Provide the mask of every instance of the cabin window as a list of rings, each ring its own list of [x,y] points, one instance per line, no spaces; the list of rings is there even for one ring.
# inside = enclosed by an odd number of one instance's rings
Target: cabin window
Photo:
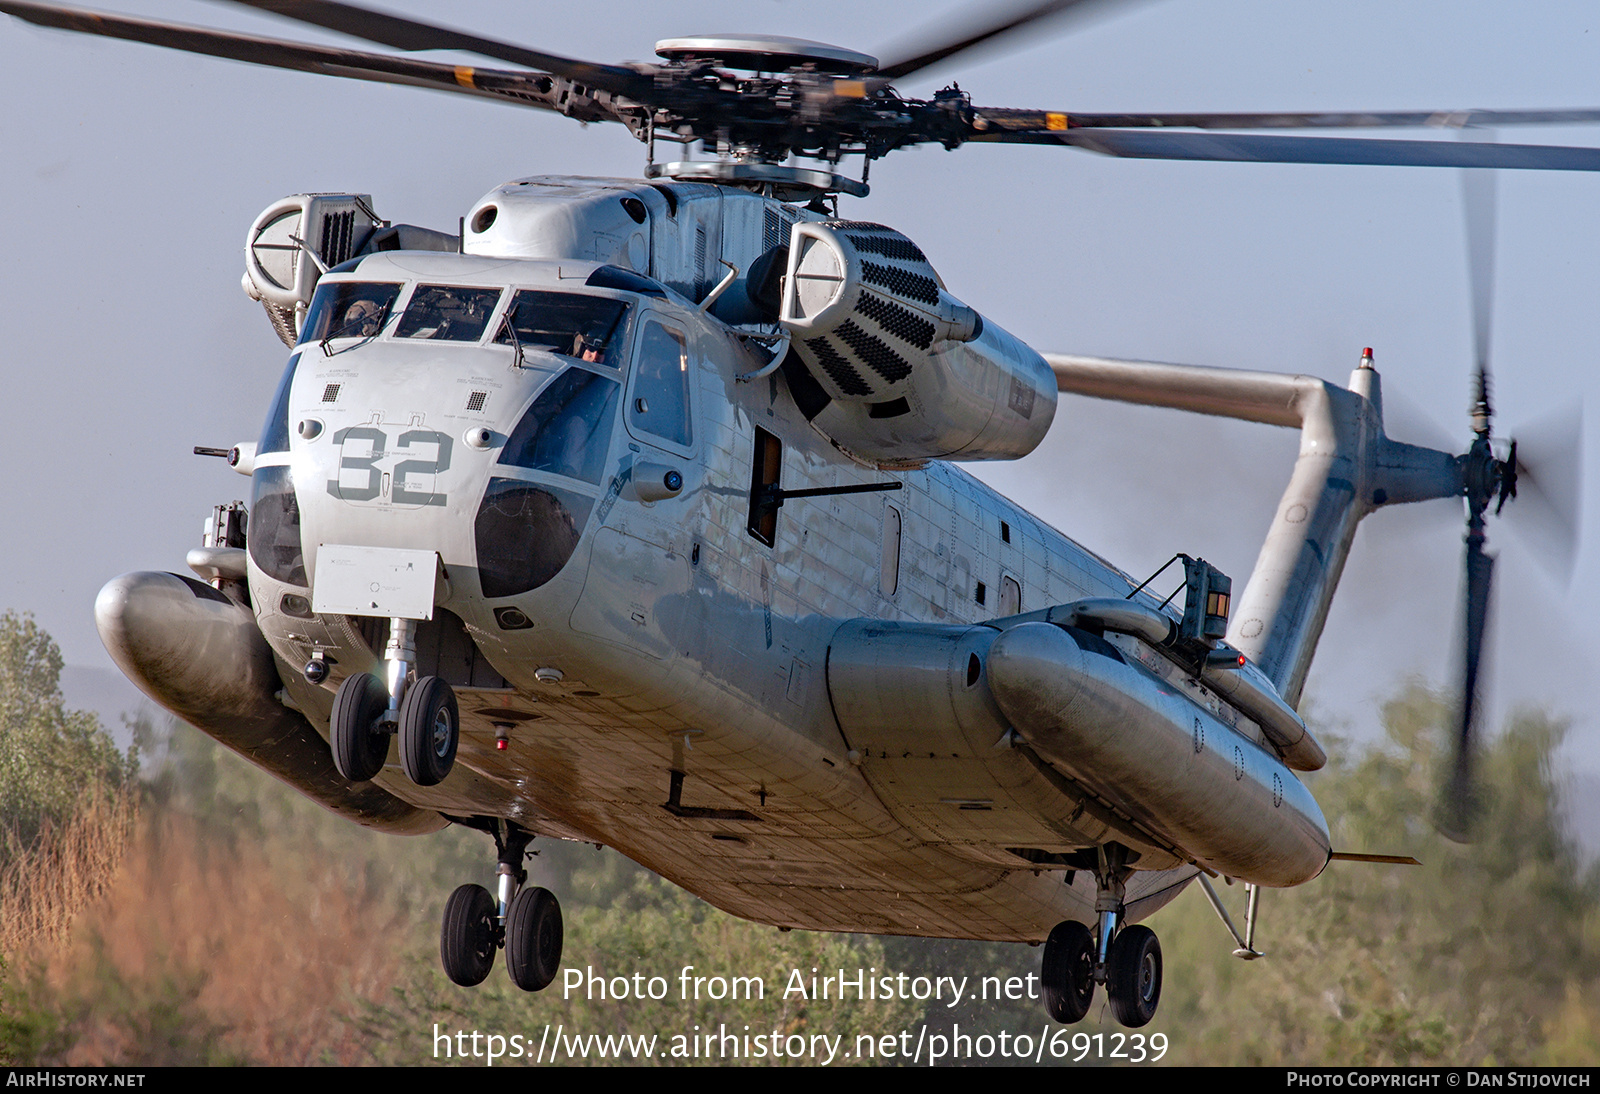
[[[509,327],[515,331],[517,343],[525,349],[545,350],[587,362],[618,366],[621,362],[618,346],[628,308],[627,302],[604,297],[536,290],[517,291],[494,338],[496,344],[511,345]]]
[[[620,395],[620,386],[616,381],[578,367],[568,368],[545,386],[508,438],[498,462],[537,471],[544,471],[594,484],[600,483]]]
[[[631,427],[686,448],[692,444],[687,341],[683,333],[652,320],[645,325],[644,333],[640,340],[628,420]]]
[[[902,530],[902,519],[900,511],[894,505],[886,505],[884,514],[880,569],[880,593],[886,597],[891,597],[897,592]]]
[[[1021,602],[1021,590],[1019,582],[1009,576],[1004,576],[1001,583],[999,607],[1000,616],[1008,616],[1018,614],[1022,611]]]
[[[301,329],[300,343],[318,342],[328,338],[351,337],[373,338],[380,332],[401,289],[399,283],[335,282],[323,281],[316,290]]]
[[[500,289],[420,285],[413,293],[396,331],[397,337],[464,342],[477,342],[482,337],[501,294]]]
[[[754,446],[749,515],[747,529],[752,536],[768,546],[775,544],[778,510],[775,494],[780,485],[782,461],[782,443],[778,437],[757,426]]]

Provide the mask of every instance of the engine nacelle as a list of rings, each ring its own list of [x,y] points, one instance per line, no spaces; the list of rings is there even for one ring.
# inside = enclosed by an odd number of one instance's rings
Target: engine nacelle
[[[904,235],[881,225],[850,221],[801,222],[794,224],[779,322],[793,337],[792,347],[829,400],[812,417],[812,423],[842,449],[866,461],[890,466],[937,458],[958,460],[1015,459],[1028,454],[1041,442],[1053,419],[1057,396],[1053,373],[1041,356],[949,294],[921,250]]]
[[[297,341],[298,329],[322,273],[359,256],[377,251],[402,250],[458,251],[460,237],[406,224],[391,225],[376,218],[370,195],[340,194],[296,194],[282,199],[267,207],[255,220],[247,233],[242,287],[249,297],[262,303],[280,339],[292,347]]]
[[[252,224],[246,238],[244,288],[248,295],[262,303],[282,340],[293,345],[298,316],[304,313],[321,273],[353,257],[380,223],[372,211],[370,195],[301,194],[287,197],[267,207]]]

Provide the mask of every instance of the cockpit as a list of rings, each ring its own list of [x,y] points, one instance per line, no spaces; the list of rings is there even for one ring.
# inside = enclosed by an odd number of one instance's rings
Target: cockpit
[[[321,512],[337,542],[381,539],[440,520],[441,546],[465,530],[445,510],[476,496],[469,541],[445,552],[474,557],[481,594],[490,600],[521,595],[548,583],[569,562],[604,491],[614,442],[625,431],[671,449],[689,447],[688,332],[671,308],[651,307],[651,296],[667,304],[668,291],[647,277],[613,266],[573,272],[569,265],[490,262],[473,257],[383,255],[330,272],[314,293],[259,451],[251,551],[262,571],[290,585],[307,586],[300,510]],[[290,479],[291,418],[319,422],[309,462]],[[376,523],[343,506],[379,511],[416,510],[406,524]],[[487,464],[469,456],[472,428],[488,438]],[[297,368],[303,378],[292,416],[290,392]]]
[[[318,343],[330,354],[335,339],[366,341],[383,337],[397,340],[509,345],[521,356],[535,350],[618,367],[617,355],[628,327],[628,301],[581,292],[419,283],[406,292],[404,283],[328,279],[318,287],[301,328],[299,344]],[[599,267],[583,282],[586,288],[617,289],[665,297],[665,288],[648,278],[617,267]]]

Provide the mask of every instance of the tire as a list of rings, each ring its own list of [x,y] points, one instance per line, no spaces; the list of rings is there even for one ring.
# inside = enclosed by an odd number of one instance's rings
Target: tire
[[[456,888],[447,901],[442,922],[440,951],[442,965],[447,976],[455,984],[466,987],[475,986],[487,978],[493,966],[497,945],[495,923],[496,904],[492,895],[480,885],[468,884]]]
[[[1094,975],[1095,953],[1092,931],[1084,925],[1074,921],[1064,921],[1053,929],[1044,946],[1041,974],[1046,1010],[1053,1019],[1064,1024],[1073,1024],[1082,1020],[1090,1009],[1095,987]]]
[[[413,783],[420,786],[432,786],[442,782],[452,769],[459,742],[459,709],[452,687],[436,675],[417,680],[407,691],[400,707],[398,732],[402,767]]]
[[[352,782],[368,782],[380,773],[387,760],[389,749],[389,735],[376,727],[388,704],[387,692],[382,682],[369,672],[350,675],[341,684],[335,697],[330,720],[330,738],[335,766],[343,777]]]
[[[1159,1003],[1162,983],[1162,957],[1160,945],[1153,931],[1141,924],[1123,928],[1114,941],[1108,958],[1107,987],[1114,1016],[1124,1027],[1141,1028],[1153,1019]]]
[[[513,982],[524,991],[540,991],[550,984],[559,973],[564,939],[563,919],[557,898],[545,888],[524,888],[513,900],[507,918],[506,933],[507,967]]]

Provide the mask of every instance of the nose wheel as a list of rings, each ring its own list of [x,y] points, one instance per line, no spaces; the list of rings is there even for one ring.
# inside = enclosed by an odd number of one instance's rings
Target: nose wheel
[[[457,701],[450,684],[437,676],[427,676],[407,688],[399,710],[398,729],[402,767],[411,781],[420,786],[433,786],[441,782],[452,769],[459,741],[459,710]]]
[[[507,969],[514,984],[526,992],[541,991],[559,974],[564,942],[564,924],[559,902],[553,893],[541,887],[523,888],[528,876],[522,864],[534,835],[508,822],[464,821],[492,832],[499,852],[497,897],[479,885],[465,884],[454,891],[446,904],[441,931],[440,957],[448,979],[461,986],[476,986],[489,976],[498,947],[505,947]]]
[[[389,700],[387,690],[378,678],[366,672],[348,676],[341,684],[335,697],[330,720],[330,734],[335,767],[350,782],[368,782],[379,774],[387,760],[389,749],[389,734],[383,723]]]

